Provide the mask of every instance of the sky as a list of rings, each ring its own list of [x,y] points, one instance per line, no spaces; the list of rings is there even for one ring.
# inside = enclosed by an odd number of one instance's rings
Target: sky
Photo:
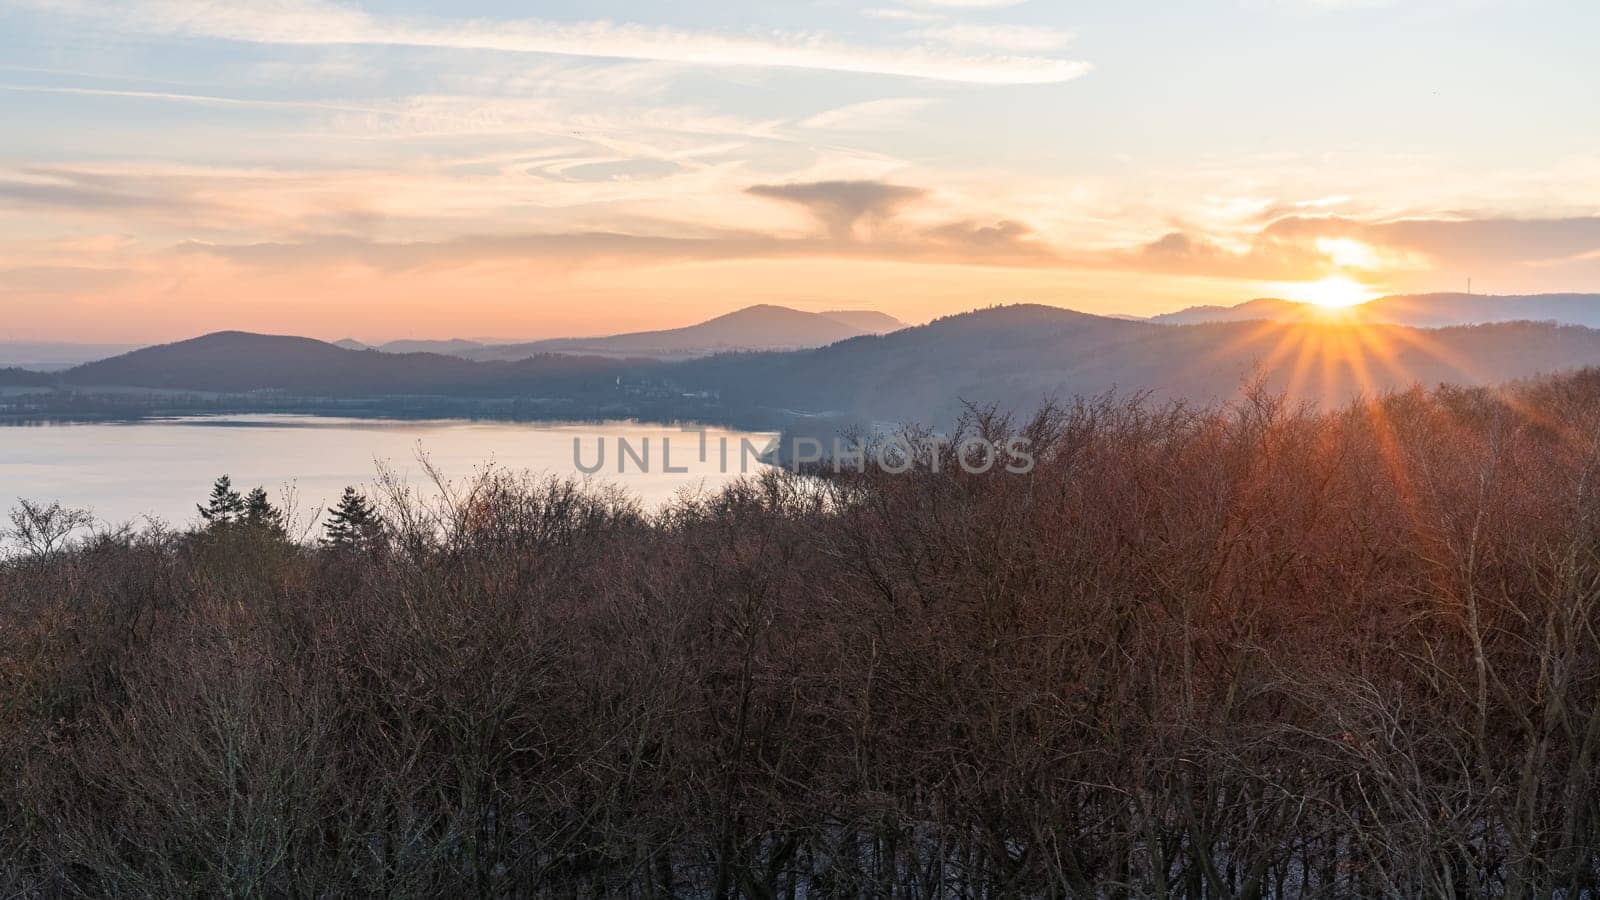
[[[1139,315],[1266,296],[1339,301],[1389,293],[1460,290],[1494,293],[1600,290],[1600,13],[1588,2],[1474,0],[1241,0],[1093,3],[1064,0],[653,0],[386,2],[346,0],[0,0],[0,340],[148,342],[230,328],[321,337],[526,339],[678,326],[757,302],[814,310],[879,309],[911,323],[998,303],[1039,302],[1096,313]]]

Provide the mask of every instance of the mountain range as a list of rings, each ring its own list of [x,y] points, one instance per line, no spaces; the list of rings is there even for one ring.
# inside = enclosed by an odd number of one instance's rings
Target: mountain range
[[[400,354],[348,349],[305,338],[227,332],[139,351],[61,372],[54,383],[67,388],[126,387],[330,397],[431,396],[551,400],[577,415],[659,415],[661,407],[644,408],[641,398],[710,398],[693,415],[732,418],[755,410],[836,414],[858,420],[946,423],[968,402],[1025,411],[1049,399],[1116,391],[1204,403],[1229,399],[1250,381],[1297,399],[1337,403],[1358,395],[1446,382],[1484,385],[1600,364],[1600,330],[1544,322],[1511,322],[1429,329],[1369,322],[1231,321],[1179,325],[1097,316],[1041,305],[1012,305],[975,311],[880,335],[861,335],[815,349],[730,353],[679,361],[548,352],[514,361],[479,361],[435,353]]]
[[[387,353],[434,353],[446,355],[461,355],[487,346],[484,342],[462,339],[434,340],[398,340],[376,345],[369,345],[352,338],[332,342],[340,348],[358,350],[374,350]]]
[[[515,359],[538,353],[555,353],[666,360],[694,358],[732,351],[753,350],[789,350],[822,346],[853,337],[890,331],[903,327],[903,323],[881,313],[858,311],[812,313],[774,305],[755,305],[695,325],[676,329],[640,332],[590,338],[560,338],[521,344],[481,347],[458,355],[481,361]]]
[[[387,353],[437,353],[479,361],[512,361],[546,353],[624,358],[685,359],[739,350],[788,350],[822,346],[859,335],[884,333],[905,327],[901,321],[877,311],[847,310],[812,313],[774,305],[753,305],[688,327],[593,337],[548,339],[531,342],[500,344],[468,340],[401,340],[373,346],[348,338],[334,344],[347,349],[372,349]]]

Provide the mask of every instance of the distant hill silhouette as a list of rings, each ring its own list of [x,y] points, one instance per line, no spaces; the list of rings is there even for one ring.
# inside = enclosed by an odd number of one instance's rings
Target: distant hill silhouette
[[[1370,319],[1420,327],[1437,327],[1525,320],[1558,322],[1600,329],[1600,294],[1485,295],[1453,293],[1398,295],[1381,298],[1363,306]]]
[[[474,360],[512,360],[539,353],[566,353],[639,358],[682,359],[740,350],[781,350],[819,347],[846,339],[900,327],[899,321],[875,312],[846,312],[812,313],[774,305],[755,305],[683,328],[588,338],[559,338],[519,344],[490,346],[459,353]]]
[[[798,349],[821,346],[859,335],[884,333],[905,327],[904,323],[886,314],[868,310],[843,310],[811,313],[773,305],[758,304],[694,325],[676,329],[579,338],[559,338],[504,344],[462,339],[436,340],[399,340],[372,345],[350,338],[333,342],[334,346],[355,350],[372,349],[387,353],[432,353],[482,361],[513,361],[541,354],[592,355],[622,358],[685,359],[738,350]]]
[[[56,382],[55,377],[49,374],[27,369],[12,367],[0,368],[0,388],[25,388],[46,387]]]
[[[838,310],[820,312],[821,315],[868,333],[885,333],[906,328],[906,323],[884,313],[870,310]]]
[[[1301,321],[1324,314],[1323,310],[1308,304],[1274,298],[1257,298],[1233,306],[1209,305],[1190,307],[1174,312],[1149,317],[1146,321],[1159,324],[1180,325],[1246,321]]]
[[[0,367],[18,367],[44,371],[57,370],[122,353],[135,349],[139,345],[123,344],[85,344],[54,342],[17,341],[13,342],[0,342]]]
[[[435,353],[447,355],[458,355],[464,352],[479,349],[486,345],[482,342],[459,339],[433,340],[398,340],[380,344],[369,344],[353,338],[346,338],[330,342],[333,346],[351,350],[375,350],[388,353]]]
[[[372,348],[387,353],[431,353],[462,356],[485,347],[483,342],[461,339],[450,339],[446,340],[398,340],[385,343]]]
[[[1294,321],[1334,318],[1429,328],[1517,321],[1549,321],[1600,329],[1600,294],[1487,295],[1456,293],[1384,296],[1364,304],[1333,311],[1302,303],[1274,298],[1260,298],[1233,306],[1200,306],[1152,317],[1148,321],[1163,324],[1187,324],[1255,320]]]
[[[348,395],[467,394],[487,396],[568,393],[612,383],[620,366],[616,360],[573,356],[541,355],[510,363],[479,363],[451,356],[424,353],[398,354],[352,350],[308,338],[221,332],[186,341],[147,348],[75,368],[59,375],[59,383],[82,387],[132,387],[229,392],[273,391],[334,396]]]

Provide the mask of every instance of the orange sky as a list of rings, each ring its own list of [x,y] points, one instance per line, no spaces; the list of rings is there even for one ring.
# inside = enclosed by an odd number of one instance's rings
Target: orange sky
[[[272,5],[228,0],[0,0],[9,57],[0,68],[0,340],[157,341],[228,328],[374,341],[404,337],[528,338],[677,326],[754,303],[882,310],[910,322],[998,303],[1036,301],[1100,313],[1151,314],[1194,304],[1324,296],[1463,289],[1503,293],[1600,289],[1600,132],[1593,110],[1594,62],[1557,3],[1543,17],[1502,3],[1225,3],[1213,9],[1068,9],[1039,0],[797,4],[730,13],[724,4],[549,3],[536,19],[519,3],[304,0]]]

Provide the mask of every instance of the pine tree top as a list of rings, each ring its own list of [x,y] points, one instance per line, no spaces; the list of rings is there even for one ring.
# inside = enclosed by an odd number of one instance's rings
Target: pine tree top
[[[347,487],[337,506],[329,509],[330,517],[324,528],[323,544],[332,547],[350,549],[370,549],[381,540],[384,528],[381,517],[366,497],[353,487]]]
[[[238,520],[246,512],[246,500],[233,488],[230,475],[223,475],[215,481],[206,505],[197,507],[200,517],[209,524],[227,524]]]

